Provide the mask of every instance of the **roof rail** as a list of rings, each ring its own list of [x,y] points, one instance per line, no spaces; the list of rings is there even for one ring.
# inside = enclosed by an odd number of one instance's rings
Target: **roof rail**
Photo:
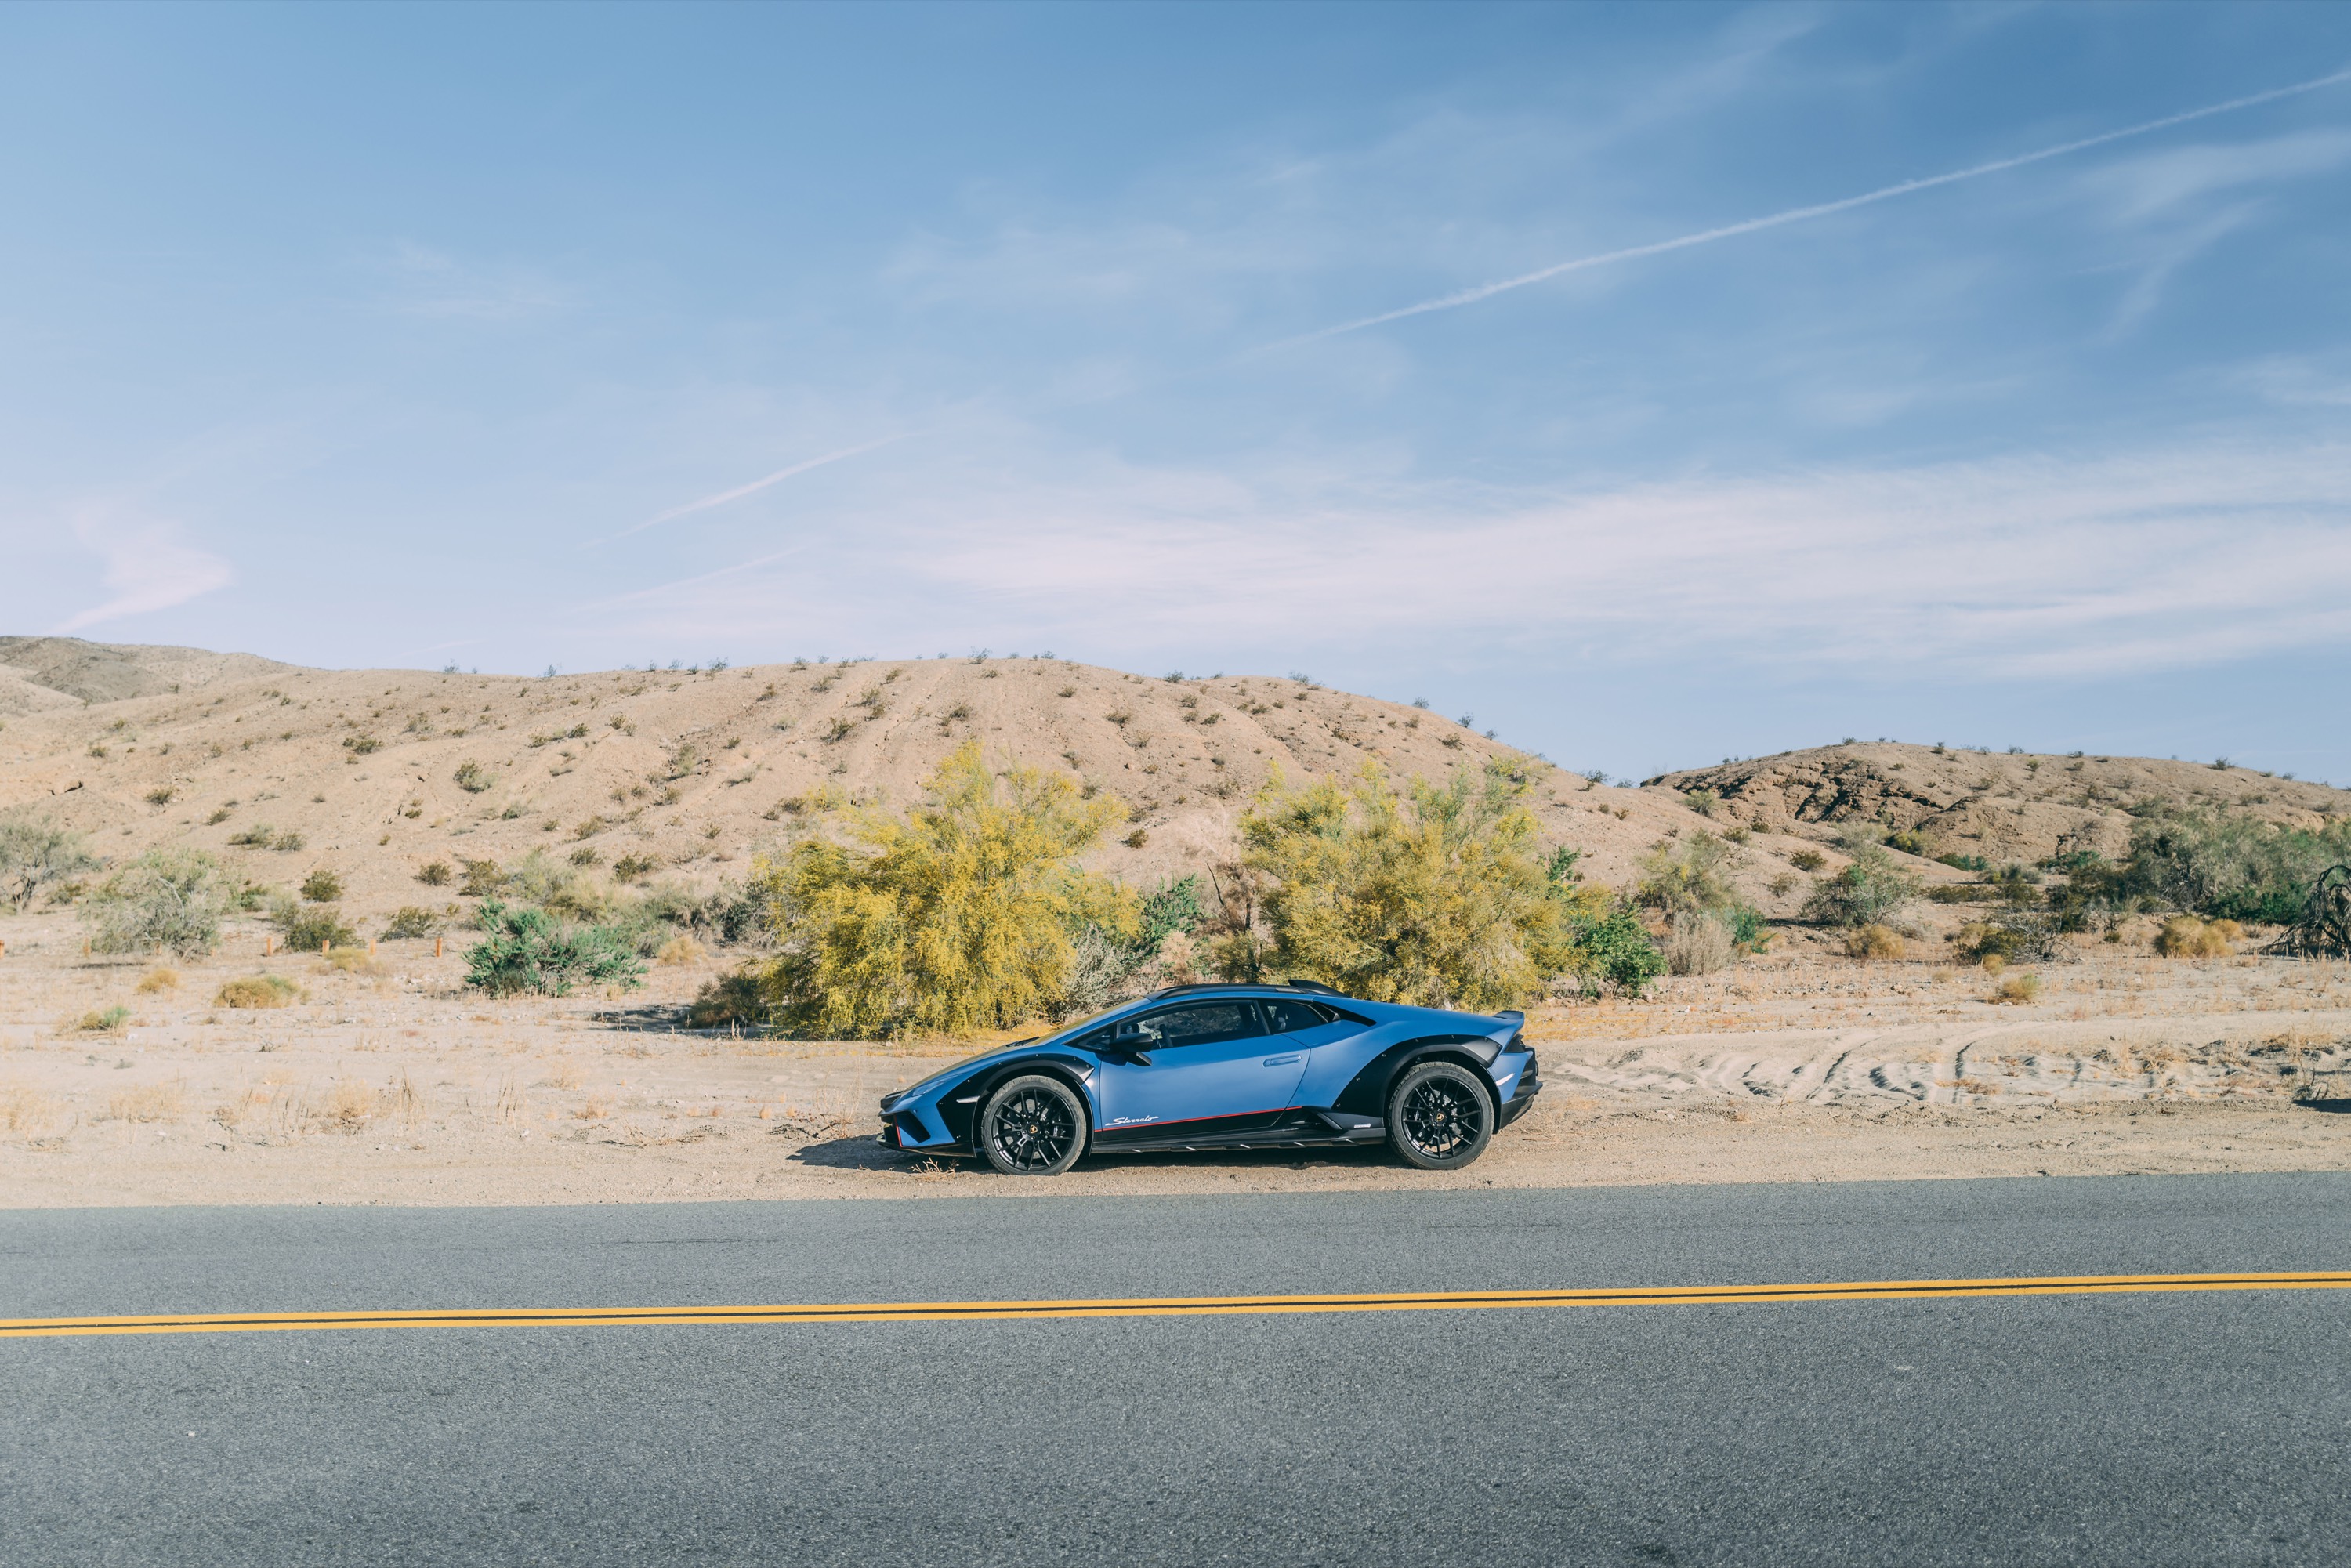
[[[1187,994],[1252,991],[1264,989],[1302,991],[1332,996],[1344,995],[1333,988],[1312,981],[1265,981],[1261,982],[1202,982],[1163,988],[1149,993],[1145,1000]]]

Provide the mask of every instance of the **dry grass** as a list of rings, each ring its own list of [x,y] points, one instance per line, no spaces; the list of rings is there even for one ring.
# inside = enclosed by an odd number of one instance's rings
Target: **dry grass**
[[[127,1030],[131,1019],[131,1009],[119,1005],[100,1009],[93,1009],[84,1013],[70,1027],[74,1032],[114,1034]]]
[[[110,1094],[104,1113],[99,1119],[138,1124],[176,1120],[183,1112],[185,1088],[177,1080],[155,1084],[128,1087]]]
[[[1867,960],[1899,960],[1906,956],[1907,949],[1903,937],[1881,924],[1869,924],[1855,929],[1847,936],[1844,949],[1848,956]]]
[[[2231,952],[2231,942],[2241,937],[2243,929],[2234,921],[2222,920],[2208,924],[2192,915],[2183,915],[2167,919],[2154,939],[2153,949],[2160,956],[2174,958],[2202,958],[2229,956]]]
[[[299,996],[299,988],[290,981],[273,975],[234,977],[222,986],[214,999],[215,1005],[234,1009],[258,1009],[284,1008]]]
[[[139,994],[149,995],[175,990],[181,983],[181,976],[170,967],[159,967],[144,975],[135,988]]]
[[[50,1125],[57,1114],[59,1108],[57,1102],[27,1086],[16,1084],[0,1085],[0,1129],[14,1136],[30,1136]]]
[[[348,974],[379,977],[388,972],[365,948],[355,946],[331,948],[322,956],[322,973],[329,970]]]
[[[655,961],[664,966],[683,966],[697,961],[705,956],[705,948],[692,936],[681,934],[669,939],[656,953]]]
[[[2042,990],[2042,981],[2037,975],[2026,973],[2010,977],[2002,980],[1987,999],[1995,1003],[2022,1005],[2036,1001]]]

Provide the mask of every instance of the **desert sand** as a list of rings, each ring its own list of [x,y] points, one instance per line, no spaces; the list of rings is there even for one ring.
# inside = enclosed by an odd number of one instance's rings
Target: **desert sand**
[[[2351,1168],[2351,966],[2252,957],[2170,961],[2130,945],[2079,944],[2032,1005],[2000,1004],[1981,972],[1918,962],[1863,962],[1806,947],[1708,977],[1666,979],[1648,1000],[1554,1003],[1530,1017],[1548,1088],[1541,1103],[1466,1172],[1430,1177],[1373,1152],[1093,1160],[1051,1183],[902,1158],[878,1146],[875,1101],[976,1045],[790,1041],[681,1028],[684,1001],[726,961],[714,956],[656,968],[645,990],[622,996],[489,1002],[463,988],[455,950],[435,961],[430,942],[381,944],[373,974],[261,954],[261,931],[239,931],[214,959],[174,966],[176,986],[139,990],[155,964],[82,956],[71,919],[48,914],[0,924],[0,1204],[15,1207],[212,1203],[540,1204],[807,1197],[872,1197],[1855,1179]],[[282,1009],[241,1012],[211,1005],[224,979],[265,971],[298,980],[303,998]],[[117,1032],[78,1028],[84,1013],[118,1004],[133,1014]]]

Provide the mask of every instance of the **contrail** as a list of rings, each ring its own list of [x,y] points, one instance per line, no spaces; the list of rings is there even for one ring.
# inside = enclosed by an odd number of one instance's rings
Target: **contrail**
[[[2172,127],[2351,81],[2351,68],[2319,78],[2181,112],[2136,125],[1945,173],[1914,179],[1845,198],[1802,207],[1657,242],[1576,258],[1513,277],[1269,344],[1260,352],[1305,344],[1418,315],[1458,308],[1569,273],[1675,251],[1856,208],[1925,190],[1982,177]]]
[[[744,485],[679,506],[616,533],[611,538],[623,538],[648,528],[691,514],[722,506],[795,476],[883,447],[904,438],[904,432],[795,464]]]

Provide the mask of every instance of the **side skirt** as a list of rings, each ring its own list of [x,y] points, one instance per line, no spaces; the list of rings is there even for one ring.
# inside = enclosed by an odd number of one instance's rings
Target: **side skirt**
[[[1280,1149],[1367,1145],[1385,1140],[1384,1119],[1324,1109],[1300,1109],[1286,1113],[1273,1126],[1223,1132],[1205,1132],[1104,1145],[1098,1142],[1093,1153],[1101,1155],[1132,1152],[1181,1152],[1244,1149]]]

